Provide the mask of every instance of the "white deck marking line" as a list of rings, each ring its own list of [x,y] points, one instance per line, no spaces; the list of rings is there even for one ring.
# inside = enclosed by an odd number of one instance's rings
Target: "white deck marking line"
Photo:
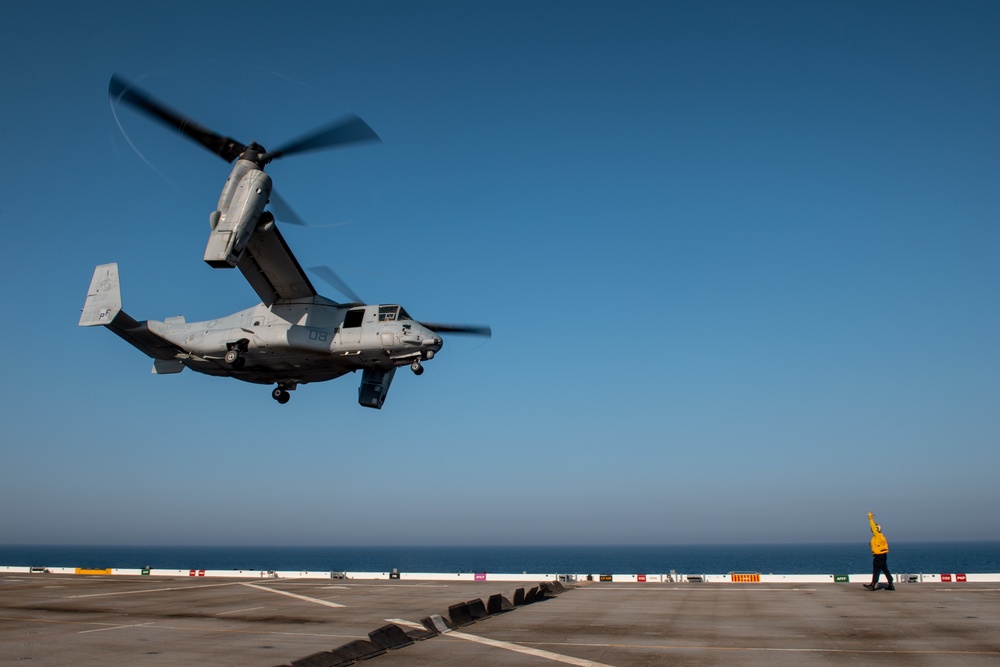
[[[67,599],[77,599],[97,597],[103,597],[136,594],[198,589],[239,585],[240,582],[231,582],[229,583],[210,584],[190,586],[171,587],[152,589],[146,589],[100,593],[77,595],[68,596]]]
[[[242,628],[237,629],[225,628],[213,628],[202,626],[169,625],[162,622],[150,622],[135,626],[155,625],[157,630],[175,630],[179,631],[221,634],[243,634],[247,631]],[[117,627],[132,627],[130,626],[114,626],[108,624],[88,622],[16,617],[0,617],[0,621],[10,621],[59,625],[100,625],[111,626],[99,629],[113,629]],[[321,633],[257,631],[257,633],[266,636],[276,635],[281,636],[288,636],[317,637],[343,639],[356,639],[357,635]]]
[[[262,609],[264,609],[264,606],[260,606],[258,607],[250,608],[234,610],[229,611],[225,612],[220,612],[215,615],[219,616],[237,613]]]
[[[964,655],[1000,655],[1000,651],[980,651],[953,649],[864,649],[805,647],[755,647],[692,645],[686,646],[678,645],[568,642],[526,642],[530,644],[553,646],[571,646],[604,648],[641,649],[672,652],[695,651],[742,652],[810,653],[867,654]]]
[[[111,630],[150,626],[154,624],[154,622],[147,622],[145,623],[137,624],[121,625],[81,631],[77,634],[83,634],[101,632]]]
[[[294,598],[327,606],[334,607],[344,607],[345,605],[316,598],[301,595],[289,592],[271,588],[256,584],[241,581],[241,585]]]
[[[454,630],[443,636],[465,640],[520,653],[580,667],[613,667],[603,663],[574,657],[534,648],[525,647],[521,645],[460,632]],[[423,629],[422,625],[401,619],[385,619],[389,622],[410,627]]]

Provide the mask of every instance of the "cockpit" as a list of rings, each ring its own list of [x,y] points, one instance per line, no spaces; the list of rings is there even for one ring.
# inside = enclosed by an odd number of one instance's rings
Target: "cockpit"
[[[409,328],[413,322],[412,318],[403,308],[398,305],[378,305],[377,310],[379,323],[407,322],[403,326],[404,329]],[[361,327],[364,321],[366,311],[371,318],[374,314],[374,306],[352,308],[347,311],[343,324],[343,329],[351,329]]]
[[[381,322],[387,322],[407,320],[413,320],[400,305],[380,305],[379,308],[378,320]]]

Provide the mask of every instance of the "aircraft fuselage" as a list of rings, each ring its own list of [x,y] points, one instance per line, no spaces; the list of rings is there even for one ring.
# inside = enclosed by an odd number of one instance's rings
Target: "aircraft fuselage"
[[[291,385],[329,380],[354,371],[368,369],[386,370],[432,358],[443,344],[438,335],[414,321],[398,305],[341,305],[319,296],[295,301],[277,302],[269,307],[261,304],[220,319],[189,323],[180,318],[147,321],[148,331],[184,351],[177,361],[184,367],[209,375],[226,376],[254,383]],[[235,360],[227,361],[227,352],[236,351]]]

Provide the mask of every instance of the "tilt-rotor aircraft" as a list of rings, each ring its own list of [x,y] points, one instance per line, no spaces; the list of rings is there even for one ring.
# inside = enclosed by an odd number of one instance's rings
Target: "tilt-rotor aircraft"
[[[313,270],[352,300],[341,304],[318,294],[280,233],[273,213],[265,209],[272,198],[272,180],[263,168],[273,160],[288,155],[379,139],[373,130],[355,115],[321,128],[270,152],[257,143],[245,144],[205,128],[174,111],[134,85],[116,75],[110,81],[109,94],[113,104],[124,103],[177,131],[234,165],[214,211],[209,216],[211,230],[204,258],[214,268],[238,268],[262,301],[259,305],[221,318],[203,322],[186,322],[182,316],[158,320],[137,321],[123,311],[117,263],[96,266],[79,325],[106,327],[153,359],[153,374],[174,374],[188,368],[200,373],[274,386],[271,397],[284,405],[298,385],[329,380],[360,370],[359,404],[380,410],[397,368],[408,365],[417,376],[423,373],[422,362],[432,359],[442,348],[442,334],[492,335],[488,326],[454,325],[416,321],[397,304],[365,304],[328,267]],[[288,207],[278,206],[279,218],[296,220]]]

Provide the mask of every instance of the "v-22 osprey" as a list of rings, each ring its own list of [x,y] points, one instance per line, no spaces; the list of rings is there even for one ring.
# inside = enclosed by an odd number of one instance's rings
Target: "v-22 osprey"
[[[430,360],[443,348],[442,334],[492,335],[489,326],[459,325],[415,321],[399,304],[365,304],[327,267],[312,270],[352,300],[341,303],[319,295],[280,233],[274,213],[266,209],[272,197],[272,181],[263,167],[281,156],[379,139],[362,119],[351,115],[293,141],[270,153],[257,143],[246,144],[211,131],[166,106],[138,87],[115,75],[108,86],[112,104],[124,103],[174,129],[234,165],[215,209],[209,216],[211,230],[204,258],[214,268],[238,268],[262,301],[258,305],[221,318],[202,322],[186,322],[183,317],[138,321],[123,311],[118,264],[113,263],[96,266],[79,322],[80,326],[104,326],[153,359],[153,374],[174,374],[189,368],[195,372],[273,386],[272,397],[283,405],[299,385],[329,380],[360,370],[359,405],[381,409],[397,368],[408,365],[417,376],[423,373],[423,362]]]

